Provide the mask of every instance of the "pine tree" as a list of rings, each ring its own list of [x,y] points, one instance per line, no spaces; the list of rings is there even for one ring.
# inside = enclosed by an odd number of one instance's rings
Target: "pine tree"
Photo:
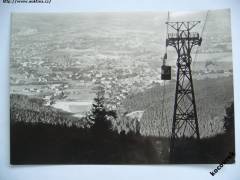
[[[111,110],[107,110],[105,106],[104,89],[102,86],[99,86],[97,90],[96,96],[94,99],[94,103],[92,104],[92,108],[90,114],[88,115],[88,119],[89,119],[93,122],[92,129],[94,134],[98,137],[102,137],[108,134],[112,131],[112,124],[110,120],[112,118],[116,119],[116,112]]]

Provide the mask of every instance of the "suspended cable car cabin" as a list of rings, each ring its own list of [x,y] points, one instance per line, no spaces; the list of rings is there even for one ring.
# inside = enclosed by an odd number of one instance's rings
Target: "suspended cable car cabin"
[[[165,62],[167,58],[167,55],[166,52],[163,58],[163,65],[161,67],[161,80],[171,80],[171,66],[169,66],[165,65]]]

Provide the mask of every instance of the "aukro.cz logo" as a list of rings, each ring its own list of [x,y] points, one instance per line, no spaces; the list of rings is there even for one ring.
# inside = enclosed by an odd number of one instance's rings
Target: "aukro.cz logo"
[[[10,3],[8,4],[15,3],[46,3],[50,4],[51,2],[51,0],[3,0],[3,3]]]
[[[217,173],[218,173],[218,172],[224,165],[225,164],[229,162],[235,155],[235,153],[234,152],[230,152],[226,158],[217,166],[218,167],[209,173],[213,176]]]

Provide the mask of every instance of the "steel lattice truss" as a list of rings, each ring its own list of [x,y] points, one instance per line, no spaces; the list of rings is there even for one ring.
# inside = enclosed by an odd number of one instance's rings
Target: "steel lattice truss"
[[[168,33],[168,37],[166,41],[166,45],[174,47],[176,51],[178,56],[177,61],[177,71],[176,88],[174,109],[172,129],[171,144],[171,149],[173,149],[175,139],[182,137],[195,137],[198,139],[200,138],[199,131],[195,99],[193,83],[191,69],[191,64],[192,60],[191,55],[191,51],[194,46],[200,46],[202,40],[200,36],[199,38],[199,33],[190,31],[200,22],[198,21],[191,21],[189,22],[168,22],[166,23],[168,27],[168,31],[174,31],[174,33]]]

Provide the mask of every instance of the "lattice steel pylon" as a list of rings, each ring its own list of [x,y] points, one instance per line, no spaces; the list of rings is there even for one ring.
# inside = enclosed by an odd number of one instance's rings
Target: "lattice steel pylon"
[[[200,23],[200,21],[189,21],[187,22],[166,22],[168,29],[168,35],[166,41],[166,46],[170,46],[174,47],[177,53],[177,72],[176,83],[175,102],[174,107],[172,129],[170,147],[170,153],[174,153],[176,139],[182,137],[194,137],[200,139],[199,131],[197,114],[193,84],[191,68],[191,64],[192,60],[191,55],[191,51],[194,46],[201,46],[202,39],[197,32],[191,32],[194,27]]]

